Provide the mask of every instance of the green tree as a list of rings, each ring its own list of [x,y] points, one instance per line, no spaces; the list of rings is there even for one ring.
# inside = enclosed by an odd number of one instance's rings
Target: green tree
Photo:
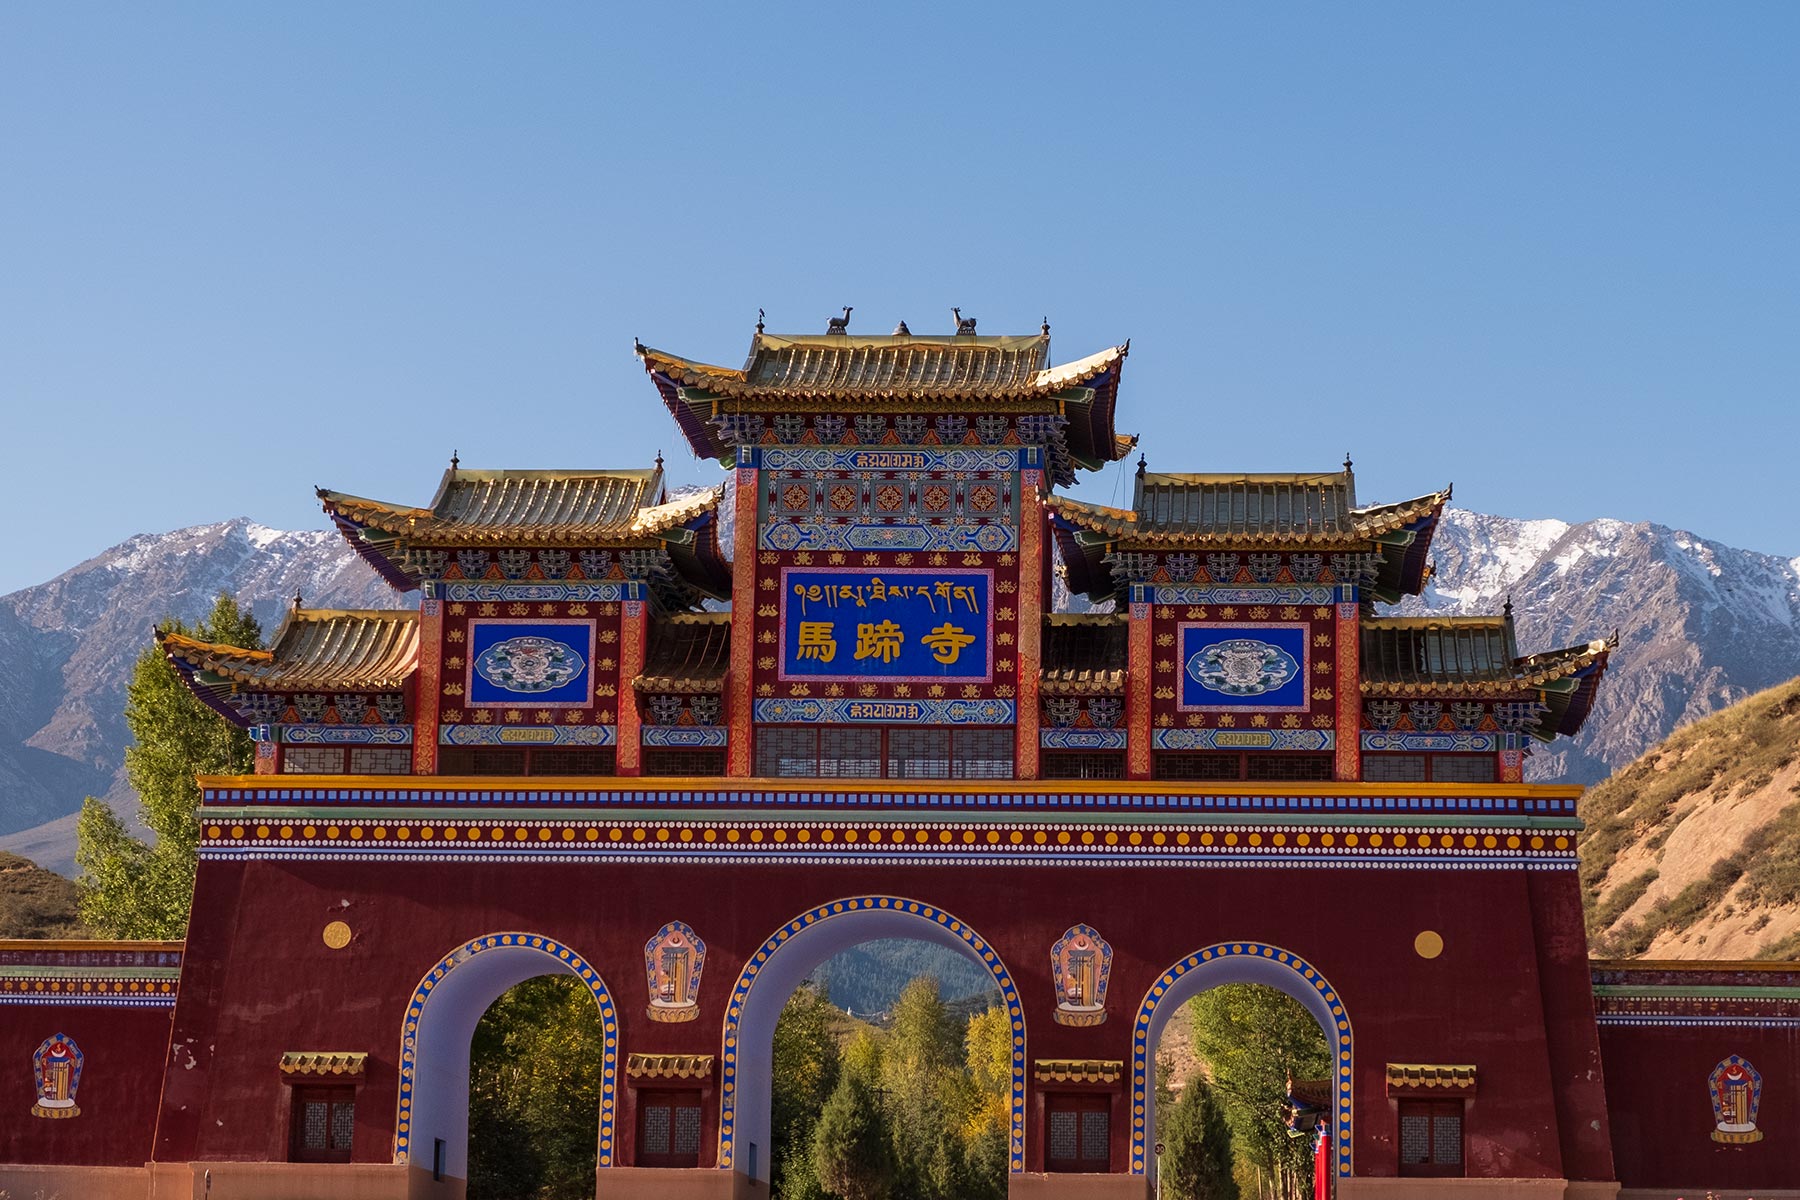
[[[122,938],[182,938],[192,894],[199,826],[197,811],[200,798],[194,775],[246,773],[253,768],[253,745],[246,734],[196,699],[157,645],[140,653],[128,684],[125,717],[134,743],[126,750],[126,777],[138,796],[141,820],[154,840],[139,839],[105,801],[88,796],[77,820],[80,916],[98,935]],[[254,649],[262,646],[262,631],[253,614],[221,592],[208,616],[192,629],[172,620],[164,628],[202,640]]]
[[[823,1187],[845,1200],[884,1200],[890,1194],[894,1180],[894,1160],[889,1129],[873,1089],[858,1071],[845,1071],[821,1113],[813,1134],[812,1157],[816,1177]]]
[[[1195,1050],[1208,1065],[1213,1087],[1224,1108],[1237,1160],[1267,1190],[1282,1197],[1306,1194],[1300,1184],[1311,1178],[1310,1140],[1290,1137],[1285,1125],[1287,1080],[1330,1078],[1332,1055],[1320,1026],[1298,1001],[1275,988],[1252,984],[1231,984],[1208,990],[1191,1004]]]
[[[809,983],[797,989],[784,1006],[774,1031],[772,1061],[772,1101],[771,1194],[779,1200],[819,1200],[824,1194],[814,1175],[811,1152],[812,1136],[820,1112],[836,1088],[841,1059],[832,1029],[839,1015],[820,989]]]
[[[597,1003],[581,981],[567,974],[527,979],[499,997],[478,1023],[471,1046],[469,1196],[474,1200],[586,1200],[595,1194],[601,1076],[605,1035]]]
[[[1239,1189],[1233,1177],[1233,1150],[1231,1133],[1222,1108],[1208,1083],[1197,1074],[1182,1090],[1177,1101],[1167,1109],[1159,1110],[1158,1138],[1165,1148],[1157,1163],[1165,1200],[1238,1200]]]

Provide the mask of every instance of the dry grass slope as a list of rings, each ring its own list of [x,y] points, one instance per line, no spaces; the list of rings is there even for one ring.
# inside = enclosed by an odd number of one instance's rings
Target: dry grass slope
[[[1595,954],[1614,957],[1705,958],[1791,958],[1800,947],[1800,678],[1748,698],[1679,731],[1586,795],[1582,882],[1587,896],[1590,941]]]
[[[70,880],[38,867],[28,859],[6,852],[0,852],[0,938],[22,938],[45,939],[89,936],[76,915],[76,887]]]

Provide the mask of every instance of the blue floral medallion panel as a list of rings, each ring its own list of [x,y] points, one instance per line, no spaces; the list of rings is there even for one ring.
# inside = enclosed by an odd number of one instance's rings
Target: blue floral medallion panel
[[[1179,708],[1185,711],[1303,711],[1307,710],[1310,667],[1310,628],[1303,622],[1239,624],[1190,622],[1179,625],[1181,664]]]
[[[595,625],[594,621],[506,620],[479,620],[470,621],[467,699],[473,705],[530,705],[538,707],[586,707],[592,700],[593,680],[590,665],[594,656]]]

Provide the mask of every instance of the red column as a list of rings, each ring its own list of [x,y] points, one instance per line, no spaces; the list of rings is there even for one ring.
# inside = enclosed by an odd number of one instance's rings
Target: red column
[[[1148,598],[1148,589],[1132,584],[1132,599],[1129,605],[1126,721],[1127,733],[1127,778],[1144,781],[1151,777],[1152,700],[1151,689],[1152,644],[1151,627],[1152,608]]]
[[[730,668],[726,686],[726,719],[729,729],[727,776],[741,778],[751,776],[753,767],[752,720],[757,560],[758,486],[754,459],[748,449],[740,449],[739,464],[735,472],[736,525],[735,529],[732,597],[733,629]]]
[[[1336,779],[1340,782],[1361,781],[1360,727],[1362,710],[1360,688],[1360,606],[1353,602],[1337,603],[1335,636],[1336,650]]]
[[[1039,771],[1040,739],[1039,686],[1040,678],[1042,615],[1044,611],[1044,526],[1046,519],[1041,503],[1042,472],[1028,468],[1021,475],[1019,541],[1019,586],[1017,596],[1017,656],[1015,778],[1022,780],[1037,779]]]
[[[646,602],[641,599],[627,599],[622,606],[618,681],[616,773],[621,776],[641,775],[641,715],[632,681],[642,673],[646,656],[649,621]]]
[[[434,775],[437,769],[438,731],[441,700],[442,604],[440,600],[428,598],[422,601],[419,622],[419,658],[415,681],[415,709],[413,755],[413,774],[418,775]]]

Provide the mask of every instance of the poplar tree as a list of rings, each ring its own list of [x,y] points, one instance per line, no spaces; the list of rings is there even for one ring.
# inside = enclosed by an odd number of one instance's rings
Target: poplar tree
[[[1165,1147],[1157,1163],[1165,1200],[1238,1200],[1240,1191],[1233,1177],[1232,1136],[1222,1108],[1207,1081],[1197,1074],[1183,1089],[1177,1101],[1158,1118],[1158,1140]]]
[[[894,1163],[890,1134],[874,1091],[858,1071],[844,1072],[820,1115],[813,1137],[813,1164],[818,1183],[845,1200],[885,1200],[893,1187]]]
[[[192,893],[199,831],[197,774],[239,774],[253,770],[254,748],[249,736],[197,699],[155,643],[140,652],[127,687],[125,720],[133,741],[125,753],[126,778],[138,796],[140,820],[153,839],[138,838],[105,800],[88,796],[77,819],[77,857],[81,919],[100,936],[137,939],[176,939],[184,936]],[[263,635],[255,616],[221,592],[208,616],[192,628],[172,619],[162,628],[204,641],[260,649]]]

